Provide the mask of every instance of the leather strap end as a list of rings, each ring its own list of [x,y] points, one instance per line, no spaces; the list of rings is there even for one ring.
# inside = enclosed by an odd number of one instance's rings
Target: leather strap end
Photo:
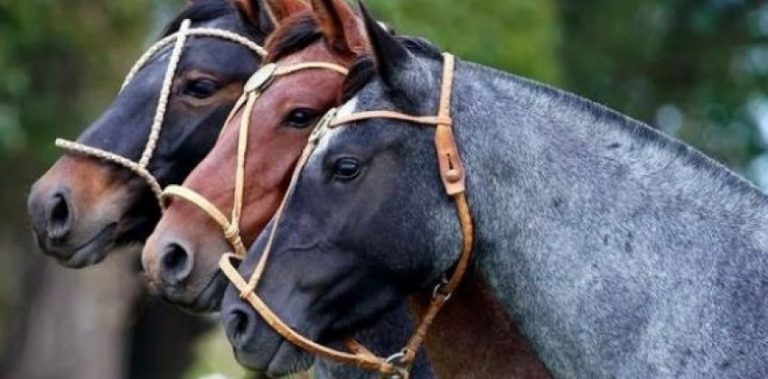
[[[453,196],[465,192],[466,186],[466,175],[464,167],[460,157],[453,133],[451,127],[443,124],[437,126],[435,137],[435,142],[440,168],[440,174],[447,194]]]

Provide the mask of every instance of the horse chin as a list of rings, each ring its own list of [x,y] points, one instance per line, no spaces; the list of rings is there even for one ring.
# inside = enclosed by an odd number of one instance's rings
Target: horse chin
[[[299,372],[308,370],[314,362],[314,356],[283,339],[277,352],[270,363],[267,373],[268,377],[282,377]]]
[[[147,217],[126,217],[119,222],[108,222],[103,228],[84,243],[73,249],[73,253],[67,257],[61,257],[57,260],[65,267],[78,269],[95,265],[103,261],[110,253],[118,248],[138,244],[142,242],[145,237],[152,229],[154,224],[152,219]]]
[[[309,370],[314,362],[314,356],[283,339],[280,339],[279,345],[273,356],[265,364],[259,359],[260,354],[239,350],[235,350],[235,356],[238,363],[252,372],[258,378],[278,378]]]
[[[228,283],[227,282],[220,271],[217,271],[208,283],[192,300],[187,300],[192,296],[187,296],[179,294],[172,289],[167,289],[163,296],[168,301],[178,306],[185,311],[195,314],[210,313],[215,312],[220,310],[222,299]]]
[[[104,260],[105,258],[115,245],[117,230],[117,223],[109,223],[90,239],[75,249],[72,255],[66,258],[60,258],[59,262],[63,265],[70,268],[82,268],[96,264]]]

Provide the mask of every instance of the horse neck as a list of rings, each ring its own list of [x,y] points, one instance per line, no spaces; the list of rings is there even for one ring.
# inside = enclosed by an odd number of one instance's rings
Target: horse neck
[[[458,289],[454,296],[435,320],[425,344],[426,355],[421,351],[410,374],[412,379],[447,378],[511,378],[542,379],[551,377],[517,329],[509,320],[499,303],[491,294],[482,280],[470,274],[467,281]],[[428,307],[431,294],[413,296],[410,303],[414,318],[402,307],[388,313],[370,329],[359,332],[355,337],[378,354],[390,354],[400,350],[414,331],[414,320],[422,316]],[[319,360],[315,375],[320,378],[378,378],[375,373]]]
[[[470,101],[478,106],[454,106],[455,127],[468,173],[468,194],[476,225],[475,266],[508,317],[520,328],[544,363],[555,375],[578,376],[613,375],[625,368],[641,376],[657,376],[655,357],[664,356],[663,365],[678,357],[676,370],[693,375],[715,361],[696,356],[697,347],[704,351],[718,332],[703,336],[701,332],[732,318],[768,332],[765,318],[734,300],[746,296],[754,309],[766,309],[768,300],[750,295],[748,283],[758,283],[761,290],[768,291],[766,255],[768,246],[766,197],[742,179],[691,148],[670,139],[637,122],[572,95],[469,64],[459,66],[454,102]],[[735,370],[727,351],[748,351],[752,354],[766,354],[749,346],[753,338],[743,328],[729,334],[730,347],[717,350],[718,358]],[[713,297],[728,303],[717,305]]]
[[[482,279],[470,273],[434,322],[425,343],[426,352],[433,369],[439,378],[517,378],[536,379],[550,378],[549,374],[515,326],[509,319],[498,302],[491,294]],[[410,300],[414,314],[418,317],[427,310],[431,294],[416,295]]]

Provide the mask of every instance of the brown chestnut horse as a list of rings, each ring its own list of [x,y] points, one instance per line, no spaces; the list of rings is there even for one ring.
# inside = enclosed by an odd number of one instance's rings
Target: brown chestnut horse
[[[151,188],[181,182],[211,148],[227,115],[241,92],[245,80],[260,66],[262,49],[258,46],[275,27],[261,0],[199,0],[191,2],[168,26],[162,40],[141,60],[112,104],[77,140],[78,144],[62,143],[68,150],[32,188],[29,199],[29,214],[38,244],[43,251],[67,266],[77,268],[99,263],[111,250],[124,245],[142,243],[154,227],[161,213]],[[106,160],[101,156],[74,147],[94,148],[136,162],[143,161],[143,178],[122,165]],[[301,0],[284,0],[289,11],[298,11],[307,7]],[[150,152],[148,139],[156,142]]]
[[[201,296],[211,296],[224,280],[218,269],[217,263],[222,253],[249,245],[271,218],[283,197],[293,168],[319,115],[340,101],[344,78],[336,73],[326,70],[307,70],[273,79],[254,104],[249,120],[250,124],[243,164],[242,183],[237,183],[238,148],[242,148],[240,126],[242,114],[235,115],[225,127],[219,141],[207,158],[191,173],[183,186],[193,194],[177,191],[172,191],[192,201],[172,197],[158,226],[145,247],[143,262],[153,281],[172,300],[185,304]],[[471,303],[453,304],[443,317],[454,325],[460,319],[468,328],[435,328],[443,334],[432,337],[429,353],[439,377],[487,377],[492,373],[502,373],[507,377],[539,378],[548,376],[509,321],[497,312],[496,305],[483,295],[482,288],[468,287],[461,290],[470,292]],[[359,28],[359,21],[342,1],[316,1],[317,17],[293,17],[280,26],[267,45],[269,55],[265,63],[276,63],[279,68],[303,62],[322,61],[348,66],[365,51],[359,49],[366,43]],[[474,348],[460,356],[455,356],[456,343]],[[242,196],[242,211],[233,193],[241,185],[244,189]],[[232,211],[243,219],[227,220],[225,215]],[[485,311],[480,324],[476,324],[478,307]],[[398,346],[409,334],[405,333],[393,346]],[[208,213],[217,213],[219,220],[215,221]],[[473,313],[465,312],[467,306],[472,307]]]

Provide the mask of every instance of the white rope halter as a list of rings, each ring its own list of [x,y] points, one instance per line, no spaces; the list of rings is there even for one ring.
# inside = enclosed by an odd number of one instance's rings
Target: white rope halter
[[[127,158],[111,152],[63,139],[57,139],[55,143],[57,147],[73,152],[90,156],[117,164],[130,170],[141,178],[145,180],[155,195],[162,210],[163,207],[162,196],[162,187],[147,167],[155,151],[162,128],[173,82],[184,47],[188,37],[195,36],[213,37],[241,44],[261,57],[267,56],[266,50],[262,47],[243,36],[226,30],[211,28],[190,28],[191,21],[187,19],[181,23],[179,31],[164,38],[157,42],[144,53],[129,72],[122,86],[121,91],[131,82],[140,69],[144,67],[150,59],[162,49],[175,42],[168,66],[162,85],[157,107],[146,145],[139,161],[135,162]]]

